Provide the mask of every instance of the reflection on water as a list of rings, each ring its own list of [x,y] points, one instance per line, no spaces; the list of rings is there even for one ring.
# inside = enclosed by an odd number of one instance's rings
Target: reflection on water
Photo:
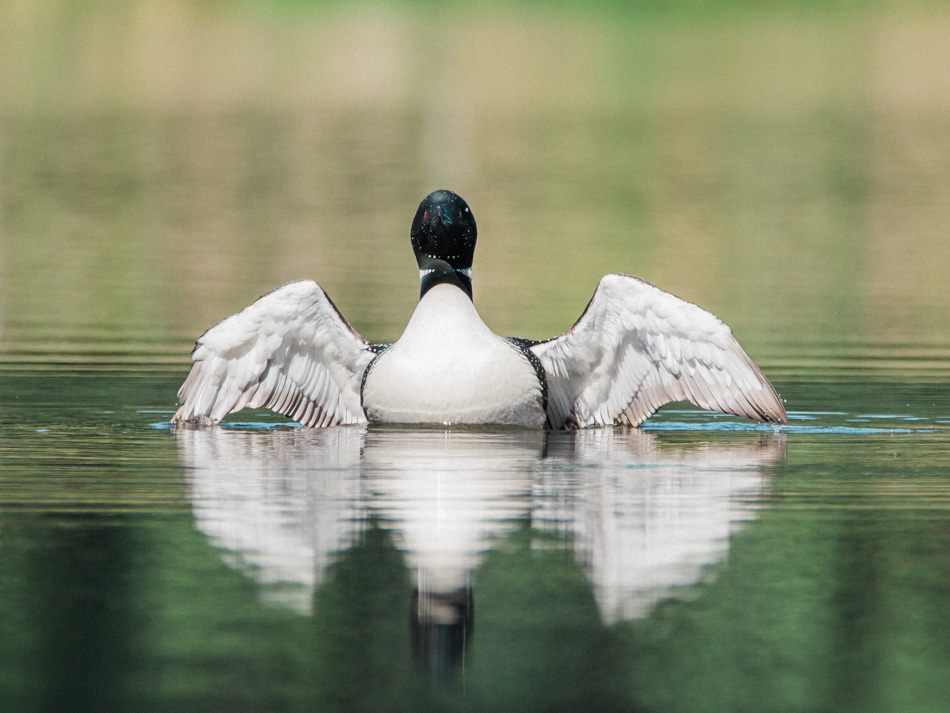
[[[654,604],[679,589],[699,581],[708,565],[725,560],[730,536],[753,517],[770,479],[769,467],[778,463],[785,451],[785,438],[780,435],[721,442],[703,442],[677,445],[663,444],[653,435],[642,431],[587,430],[570,434],[569,452],[553,461],[560,466],[535,481],[534,520],[568,534],[577,555],[591,578],[603,617],[609,622],[647,615]]]
[[[812,402],[836,393],[837,413],[792,413],[805,424],[787,432],[731,432],[727,423],[690,409],[660,413],[651,431],[594,430],[571,433],[350,427],[313,431],[266,421],[206,429],[169,430],[165,398],[180,378],[42,374],[0,376],[0,710],[100,710],[125,703],[128,710],[404,710],[506,710],[677,711],[684,707],[715,711],[916,709],[941,710],[947,698],[948,565],[947,384],[858,380],[796,386]],[[859,690],[861,706],[840,705]]]
[[[419,649],[435,667],[457,658],[474,620],[477,627],[478,594],[471,591],[472,578],[488,550],[502,545],[511,533],[524,526],[556,535],[549,545],[570,548],[591,583],[604,620],[614,621],[647,615],[654,603],[700,580],[709,565],[724,560],[730,536],[751,517],[768,482],[768,469],[784,454],[784,439],[779,436],[685,446],[661,445],[656,436],[640,431],[600,430],[562,433],[522,430],[409,430],[360,426],[314,432],[295,428],[267,431],[189,428],[175,430],[180,459],[188,474],[189,494],[198,528],[220,549],[226,561],[259,582],[262,599],[306,614],[330,564],[359,541],[367,526],[390,531],[415,579],[413,613]]]
[[[264,598],[302,612],[310,611],[314,587],[320,582],[333,554],[351,542],[360,518],[360,455],[366,434],[360,429],[337,428],[320,431],[294,429],[266,432],[182,428],[175,431],[182,465],[187,468],[188,494],[199,529],[224,551],[230,563],[251,574],[263,584]]]

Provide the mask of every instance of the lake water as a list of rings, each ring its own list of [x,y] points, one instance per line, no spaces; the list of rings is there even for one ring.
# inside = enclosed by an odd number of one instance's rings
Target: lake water
[[[684,19],[449,12],[438,21],[468,29],[418,44],[432,18],[394,9],[274,12],[143,2],[107,12],[42,3],[2,9],[4,102],[0,117],[0,711],[588,710],[597,711],[946,711],[950,684],[950,98],[945,62],[950,19],[935,13]],[[191,345],[202,331],[275,285],[303,276],[319,280],[355,328],[376,343],[398,338],[419,294],[407,227],[421,196],[442,186],[466,196],[479,222],[474,300],[496,332],[540,338],[569,328],[605,272],[635,273],[720,315],[787,401],[789,426],[776,428],[673,405],[637,429],[552,433],[499,429],[345,427],[312,432],[262,412],[241,412],[217,428],[169,428]]]

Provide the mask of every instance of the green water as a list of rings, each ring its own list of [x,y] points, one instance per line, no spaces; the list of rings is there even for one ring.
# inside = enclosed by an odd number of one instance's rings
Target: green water
[[[386,7],[283,12],[145,1],[107,9],[43,2],[0,8],[0,130],[0,711],[590,710],[595,711],[945,711],[950,697],[950,245],[950,93],[943,61],[950,34],[947,14],[920,8],[899,12],[650,18],[461,9],[437,16],[443,31],[433,38],[427,13]],[[174,430],[168,424],[195,337],[275,285],[304,276],[319,280],[354,327],[375,343],[398,338],[419,295],[407,227],[421,196],[440,186],[459,190],[479,220],[474,301],[496,332],[542,339],[569,328],[606,272],[637,274],[720,315],[772,380],[789,408],[789,426],[777,429],[673,405],[635,431],[542,432],[351,427],[308,432],[262,412],[241,412],[218,428]]]
[[[0,694],[4,710],[376,710],[385,709],[568,710],[942,710],[948,694],[950,565],[947,385],[842,379],[830,384],[788,383],[787,392],[817,399],[833,388],[839,413],[793,414],[787,430],[750,426],[690,410],[670,409],[641,431],[567,434],[477,429],[463,431],[343,428],[314,433],[277,425],[261,416],[225,429],[170,431],[166,405],[177,380],[166,376],[27,374],[1,378],[3,497],[0,515]]]

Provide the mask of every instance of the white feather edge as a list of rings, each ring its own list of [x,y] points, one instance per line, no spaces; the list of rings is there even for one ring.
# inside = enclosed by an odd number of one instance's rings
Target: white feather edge
[[[784,406],[770,382],[734,338],[729,327],[716,316],[641,279],[620,273],[604,276],[582,316],[566,333],[531,347],[545,368],[548,384],[548,420],[553,428],[617,425],[639,425],[665,404],[686,399],[699,407],[762,421],[787,422]]]
[[[346,321],[320,286],[309,279],[286,284],[267,293],[241,312],[227,318],[210,329],[198,339],[192,354],[193,367],[178,393],[181,405],[171,422],[215,423],[244,407],[272,409],[305,425],[318,427],[340,424],[365,422],[359,394],[362,374],[374,355],[369,345]]]

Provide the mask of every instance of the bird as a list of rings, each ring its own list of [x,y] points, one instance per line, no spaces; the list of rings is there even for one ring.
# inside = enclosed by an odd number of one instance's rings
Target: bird
[[[775,388],[735,339],[730,328],[715,315],[640,278],[620,273],[604,275],[578,321],[561,335],[545,340],[498,336],[483,322],[473,303],[472,268],[477,236],[476,220],[467,202],[451,190],[435,190],[422,200],[411,223],[410,241],[420,272],[420,299],[402,335],[393,344],[371,344],[352,328],[323,289],[314,280],[294,280],[263,295],[244,310],[221,321],[199,337],[191,354],[193,364],[178,393],[180,405],[171,424],[211,425],[244,408],[265,408],[286,416],[303,426],[318,428],[367,422],[444,425],[487,424],[551,430],[640,425],[666,403],[686,400],[700,408],[776,424],[787,424],[785,407]]]

